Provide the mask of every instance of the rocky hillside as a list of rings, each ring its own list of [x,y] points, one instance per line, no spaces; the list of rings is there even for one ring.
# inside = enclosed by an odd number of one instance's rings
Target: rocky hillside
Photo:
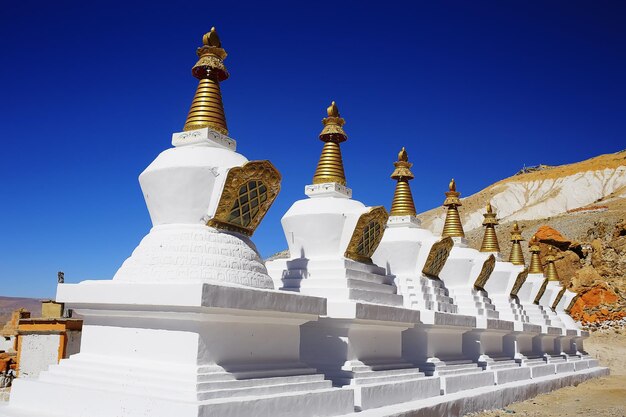
[[[614,154],[602,155],[582,162],[556,167],[543,167],[529,172],[523,172],[494,184],[475,194],[464,199],[460,211],[467,237],[471,246],[478,249],[482,241],[483,231],[481,226],[485,204],[490,201],[496,209],[500,223],[497,232],[502,252],[507,257],[510,251],[510,232],[513,221],[518,221],[522,229],[522,236],[527,240],[536,234],[541,243],[542,255],[546,253],[548,245],[559,249],[556,264],[562,283],[581,295],[571,312],[574,317],[583,321],[612,320],[626,316],[626,150]],[[441,232],[445,212],[442,207],[420,214],[424,226],[436,233]],[[527,245],[523,245],[527,262],[529,258]]]
[[[466,231],[481,227],[484,209],[488,200],[495,207],[502,222],[544,219],[569,213],[606,210],[616,205],[623,206],[626,195],[626,150],[618,153],[603,155],[581,162],[555,167],[544,166],[531,172],[521,173],[500,181],[471,196],[464,198],[460,214]],[[428,228],[435,232],[441,232],[446,211],[442,208],[436,208],[419,215],[424,227]]]
[[[41,314],[41,300],[38,299],[28,298],[10,297],[0,296],[0,330],[5,323],[9,320],[13,311],[23,308],[30,312],[33,317],[39,317]]]

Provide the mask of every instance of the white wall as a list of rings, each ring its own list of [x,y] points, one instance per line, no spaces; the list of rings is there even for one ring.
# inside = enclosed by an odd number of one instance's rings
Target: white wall
[[[21,346],[19,376],[21,378],[34,378],[38,376],[41,371],[46,370],[52,364],[57,364],[58,360],[60,340],[60,334],[54,334],[40,335],[36,334],[26,334],[21,336]]]

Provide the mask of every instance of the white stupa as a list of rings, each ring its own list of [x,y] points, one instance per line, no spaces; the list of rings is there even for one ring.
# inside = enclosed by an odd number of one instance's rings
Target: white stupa
[[[228,136],[218,83],[229,76],[222,62],[226,54],[214,29],[205,35],[192,73],[200,80],[183,133],[174,133],[171,148],[161,153],[140,176],[140,182],[154,226],[111,280],[58,285],[57,299],[84,318],[81,352],[42,373],[38,380],[15,380],[9,406],[0,410],[0,416],[150,417],[245,416],[333,416],[354,411],[352,393],[335,389],[324,376],[300,361],[300,325],[326,314],[325,300],[276,290],[250,237],[271,205],[280,189],[280,174],[269,161],[249,161],[236,151],[236,142]]]
[[[343,129],[344,122],[334,101],[328,109],[320,139],[325,143],[312,183],[304,188],[308,199],[296,201],[282,218],[282,224],[289,247],[289,258],[272,260],[266,265],[277,286],[285,290],[326,297],[328,303],[327,316],[302,327],[302,360],[321,370],[337,385],[346,387],[354,392],[357,409],[365,409],[438,395],[440,389],[439,378],[426,378],[417,368],[402,357],[402,332],[419,321],[419,311],[402,308],[403,298],[399,295],[392,276],[387,274],[385,269],[373,263],[371,258],[383,236],[388,216],[383,206],[367,207],[352,198],[352,191],[347,187],[339,144],[348,139]]]
[[[458,308],[439,275],[448,260],[454,244],[452,238],[436,236],[422,227],[417,217],[409,181],[414,178],[406,149],[402,148],[398,155],[391,178],[396,181],[396,185],[389,220],[382,240],[373,256],[375,262],[386,267],[389,273],[393,274],[406,307],[420,309],[420,324],[403,332],[403,356],[419,366],[426,375],[440,376],[441,380],[441,392],[452,393],[473,387],[493,386],[496,380],[496,372],[482,370],[474,359],[466,354],[468,343],[472,349],[476,343],[464,341],[464,335],[477,327],[476,316],[457,314]]]
[[[174,133],[171,147],[160,154],[139,177],[153,227],[111,280],[59,285],[56,298],[84,318],[81,352],[42,372],[38,379],[15,379],[8,405],[0,404],[0,417],[236,417],[291,417],[435,415],[460,416],[490,407],[499,407],[550,390],[609,373],[583,352],[582,341],[587,335],[566,317],[575,295],[532,269],[527,279],[521,269],[499,261],[497,250],[478,252],[466,246],[457,208],[461,202],[453,180],[445,197],[448,214],[442,237],[435,236],[419,227],[408,182],[412,175],[405,150],[401,151],[392,178],[398,181],[390,218],[382,206],[368,207],[352,198],[352,191],[347,187],[339,145],[347,139],[336,103],[330,105],[320,138],[325,144],[311,185],[304,187],[307,198],[294,203],[281,220],[290,251],[289,258],[269,261],[266,268],[250,238],[279,193],[281,175],[269,161],[249,161],[236,151],[236,143],[228,134],[219,83],[229,77],[224,64],[226,54],[214,28],[204,36],[192,74],[200,81],[182,133]],[[539,356],[522,360],[512,354],[525,352]]]

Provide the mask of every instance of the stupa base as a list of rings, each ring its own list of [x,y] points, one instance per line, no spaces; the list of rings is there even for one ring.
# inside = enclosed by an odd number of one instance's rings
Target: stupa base
[[[358,414],[359,417],[387,417],[398,416],[425,417],[436,416],[461,417],[469,413],[492,409],[503,408],[512,403],[523,401],[548,392],[568,386],[576,385],[589,379],[609,375],[609,368],[595,368],[584,371],[554,375],[533,379],[513,382],[500,385],[494,385],[459,391],[455,393],[377,409],[364,411]]]
[[[274,417],[279,416],[336,416],[350,413],[354,410],[351,405],[352,393],[348,391],[329,387],[322,389],[310,385],[311,391],[301,384],[301,390],[270,394],[277,387],[268,379],[256,385],[255,389],[249,389],[250,395],[230,398],[222,398],[200,401],[184,401],[151,395],[142,396],[73,385],[64,385],[36,380],[21,380],[17,379],[13,390],[10,407],[0,408],[0,417],[61,417],[137,417],[141,416],[160,417],[180,417],[217,416],[221,417],[248,416]],[[42,408],[21,407],[20,404],[39,403]],[[266,394],[258,393],[262,388],[266,390]]]
[[[328,301],[328,315],[315,322],[310,322],[302,326],[302,339],[301,352],[303,361],[321,371],[336,386],[340,386],[350,389],[354,394],[355,407],[361,410],[438,395],[440,383],[438,378],[426,378],[414,364],[405,361],[402,356],[402,332],[419,321],[419,312],[397,307],[347,301]]]
[[[21,412],[39,416],[100,417],[243,416],[333,416],[352,412],[354,408],[353,395],[351,391],[332,389],[332,384],[314,369],[299,361],[300,326],[326,313],[326,300],[275,291],[209,284],[144,284],[109,281],[87,282],[59,286],[57,298],[84,318],[81,352],[41,373],[38,380],[16,380],[8,407],[0,415],[17,415]]]

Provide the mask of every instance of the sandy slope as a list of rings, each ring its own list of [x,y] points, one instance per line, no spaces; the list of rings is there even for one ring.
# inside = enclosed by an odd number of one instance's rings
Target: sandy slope
[[[568,417],[572,416],[615,417],[626,417],[626,329],[618,333],[612,331],[605,333],[595,332],[585,343],[586,350],[593,356],[599,358],[602,364],[611,368],[611,376],[585,382],[575,387],[568,387],[519,403],[510,405],[504,409],[467,415],[474,417],[502,417],[512,415],[523,417]]]
[[[502,223],[515,220],[522,221],[547,218],[563,214],[569,211],[592,205],[611,205],[615,202],[626,198],[626,150],[612,154],[603,155],[580,162],[513,176],[498,182],[472,195],[462,199],[463,205],[459,211],[466,231],[481,227],[483,219],[484,207],[489,200],[495,208]],[[445,216],[445,210],[439,207],[418,215],[425,227],[436,233],[440,233]],[[462,179],[458,179],[458,190],[462,192]]]
[[[0,330],[4,326],[5,322],[9,320],[13,311],[20,308],[24,308],[29,311],[30,311],[33,317],[37,317],[41,315],[41,300],[39,299],[1,296],[0,294]]]

